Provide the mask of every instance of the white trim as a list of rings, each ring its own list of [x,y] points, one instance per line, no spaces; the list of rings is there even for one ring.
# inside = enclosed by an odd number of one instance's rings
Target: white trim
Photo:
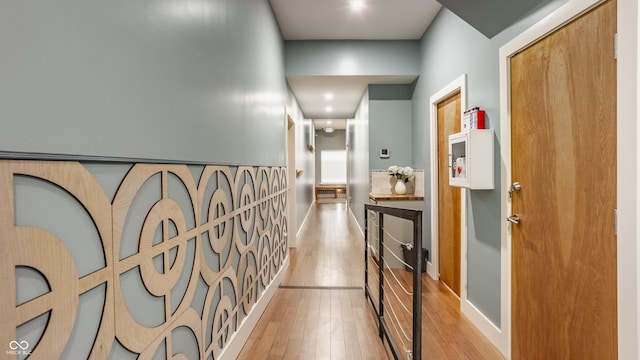
[[[438,232],[438,173],[437,104],[459,90],[461,99],[461,114],[467,107],[467,76],[465,73],[430,97],[431,110],[430,125],[431,132],[430,136],[431,148],[431,252],[431,262],[427,262],[427,271],[433,279],[438,280]],[[488,338],[502,353],[506,353],[504,337],[498,328],[467,299],[467,245],[468,241],[467,196],[468,190],[461,187],[461,244],[460,275],[460,310],[482,334]]]
[[[465,73],[438,91],[430,97],[430,116],[431,172],[431,250],[430,259],[432,260],[427,263],[427,273],[435,280],[439,280],[438,245],[438,156],[437,105],[442,101],[456,92],[460,90],[461,106],[461,115],[467,106],[467,74]],[[461,280],[461,297],[466,300],[466,270],[467,266],[466,257],[466,247],[467,243],[466,234],[466,191],[461,191]]]
[[[363,237],[365,236],[364,231],[359,224],[355,215],[352,211],[350,207],[348,205],[347,207],[348,211],[352,218],[355,222],[356,226],[360,232]]]
[[[237,331],[233,334],[226,347],[221,353],[219,358],[222,360],[227,359],[236,359],[246,343],[248,339],[275,293],[282,282],[289,267],[290,262],[290,258],[288,255],[281,268],[272,281],[265,290],[262,296],[254,306],[251,312],[245,317]]]
[[[297,209],[296,178],[297,180],[295,162],[296,164],[296,124],[292,117],[287,113],[285,117],[286,129],[286,143],[287,153],[286,151],[288,177],[287,202],[288,209],[287,210],[288,215],[287,224],[288,233],[293,233],[293,230],[297,224],[296,207]],[[293,237],[289,235],[289,247],[297,247],[297,236]]]
[[[308,209],[308,210],[302,223],[296,233],[297,238],[300,238],[302,232],[310,217],[311,209],[312,211],[312,206],[314,206],[315,202],[316,201],[312,202]]]
[[[478,329],[486,338],[504,354],[503,348],[505,348],[504,337],[500,328],[499,328],[468,300],[460,300],[460,310]]]
[[[504,219],[511,214],[511,204],[508,197],[508,188],[511,181],[511,151],[510,84],[510,69],[509,62],[511,57],[599,4],[603,0],[572,0],[567,3],[507,43],[499,49],[500,87],[500,115],[501,127],[500,142],[502,167],[501,168],[501,218]],[[502,326],[501,339],[497,345],[507,359],[511,359],[511,258],[512,254],[510,229],[507,220],[503,220],[501,228],[501,322]]]
[[[619,0],[617,12],[618,25],[617,96],[617,124],[618,128],[617,139],[618,159],[617,182],[618,244],[617,252],[618,290],[618,358],[623,359],[640,359],[640,252],[638,226],[640,222],[639,196],[638,189],[639,185],[638,161],[640,157],[638,143],[640,136],[638,123],[639,113],[638,103],[640,102],[638,87],[639,80],[640,56],[638,52],[640,45],[640,29],[639,25],[640,9],[637,1],[625,1]]]
[[[572,20],[577,18],[586,12],[600,4],[606,0],[573,0],[568,2],[531,27],[520,34],[500,48],[500,61],[502,62],[533,44],[539,40],[552,33]],[[501,88],[501,93],[506,89]],[[502,103],[500,105],[507,105]]]

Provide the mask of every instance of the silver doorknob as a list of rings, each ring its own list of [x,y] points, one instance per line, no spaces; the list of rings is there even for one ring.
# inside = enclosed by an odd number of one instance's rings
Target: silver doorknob
[[[507,220],[512,223],[515,224],[519,224],[520,220],[520,218],[518,214],[514,214],[514,215],[507,217]]]
[[[516,192],[520,192],[521,190],[521,184],[518,182],[514,182],[509,188],[508,192],[510,198],[512,195],[512,193]]]

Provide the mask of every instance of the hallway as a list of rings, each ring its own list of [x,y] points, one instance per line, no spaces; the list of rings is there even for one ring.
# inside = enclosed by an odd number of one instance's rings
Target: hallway
[[[376,320],[370,305],[365,299],[363,287],[364,278],[363,239],[355,222],[350,216],[345,203],[314,204],[309,219],[298,241],[298,247],[290,250],[290,265],[286,278],[274,296],[240,354],[238,359],[391,359],[378,336]],[[502,359],[501,354],[459,312],[459,300],[442,285],[425,275],[423,281],[423,359]]]

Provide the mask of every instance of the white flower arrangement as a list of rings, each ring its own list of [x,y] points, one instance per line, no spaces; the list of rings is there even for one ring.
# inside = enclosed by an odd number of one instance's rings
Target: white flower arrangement
[[[406,183],[407,182],[412,181],[414,178],[414,170],[410,167],[401,167],[397,166],[393,165],[395,166],[390,166],[387,171],[388,174],[393,177]]]

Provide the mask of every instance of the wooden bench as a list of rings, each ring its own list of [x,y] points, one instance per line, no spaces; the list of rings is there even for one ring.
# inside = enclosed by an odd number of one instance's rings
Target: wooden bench
[[[315,187],[315,200],[317,201],[320,199],[346,199],[346,185],[319,185]]]

